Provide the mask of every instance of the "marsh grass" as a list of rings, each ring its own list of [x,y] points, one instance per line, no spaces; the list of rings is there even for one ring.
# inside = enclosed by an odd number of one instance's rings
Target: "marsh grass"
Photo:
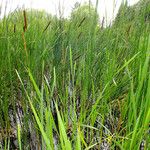
[[[78,150],[85,149],[103,149],[105,144],[110,149],[139,149],[143,140],[145,149],[150,149],[149,138],[150,108],[150,97],[149,93],[150,89],[149,66],[150,62],[149,58],[150,52],[150,30],[149,21],[145,22],[143,18],[149,10],[150,3],[145,4],[145,1],[141,1],[140,4],[132,8],[126,6],[122,6],[116,19],[111,27],[103,28],[98,26],[96,10],[92,7],[86,5],[80,8],[73,10],[70,20],[54,17],[43,12],[29,11],[25,10],[16,12],[1,20],[0,25],[0,76],[1,80],[0,89],[0,143],[1,149],[57,149],[74,149]]]

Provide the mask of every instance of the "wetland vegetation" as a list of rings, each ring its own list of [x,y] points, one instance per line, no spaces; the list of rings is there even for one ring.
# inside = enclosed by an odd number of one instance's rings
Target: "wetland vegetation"
[[[80,150],[84,149],[103,150],[108,149],[127,150],[150,149],[150,49],[150,0],[142,0],[134,6],[129,7],[126,3],[121,5],[120,9],[116,18],[110,26],[105,27],[103,22],[99,24],[99,17],[94,6],[86,4],[82,6],[78,5],[74,8],[69,19],[53,16],[44,12],[33,10],[19,10],[14,12],[3,18],[0,22],[0,148],[6,150],[10,149],[29,150],[51,150],[55,149],[70,150]]]

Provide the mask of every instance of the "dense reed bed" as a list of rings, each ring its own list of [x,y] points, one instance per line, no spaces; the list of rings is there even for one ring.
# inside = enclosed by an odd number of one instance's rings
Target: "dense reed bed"
[[[150,4],[149,0],[141,0],[136,6],[128,7],[125,3],[121,6],[118,14],[111,26],[104,27],[104,23],[99,24],[99,18],[96,9],[92,5],[77,6],[73,9],[70,19],[65,19],[62,17],[58,18],[44,12],[40,12],[33,10],[22,10],[14,12],[0,21],[0,109],[0,148],[5,150],[12,149],[28,150],[43,149],[51,150],[56,149],[68,150],[95,149],[108,149],[128,149],[132,150],[145,149],[150,149],[150,123],[150,58]]]

